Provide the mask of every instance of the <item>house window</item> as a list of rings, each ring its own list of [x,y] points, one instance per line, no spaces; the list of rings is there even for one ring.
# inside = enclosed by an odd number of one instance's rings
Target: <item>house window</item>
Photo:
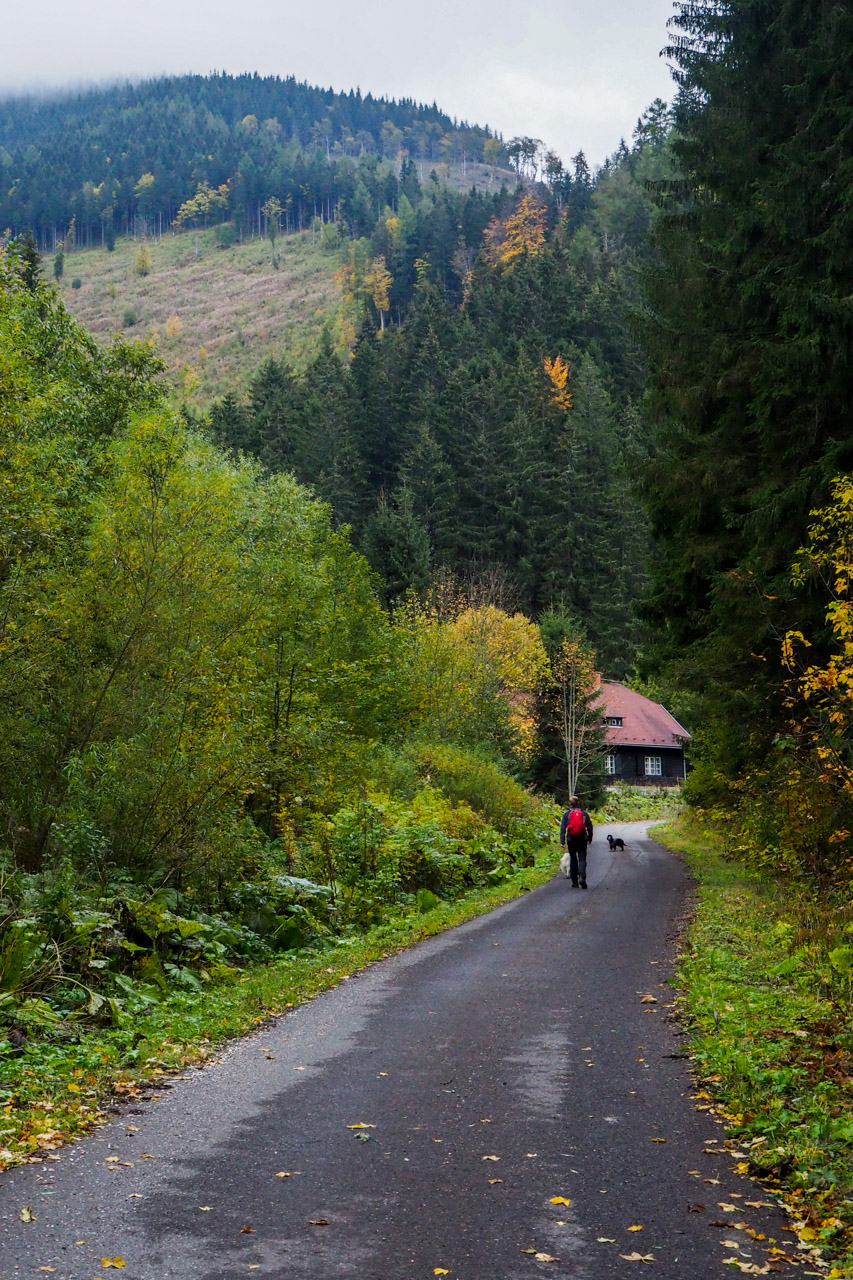
[[[607,754],[605,757],[605,774],[611,776],[616,774],[616,754]]]
[[[662,761],[661,757],[649,756],[645,756],[645,774],[648,776],[662,776]]]
[[[612,727],[623,727],[623,716],[607,716],[605,719],[605,725]]]

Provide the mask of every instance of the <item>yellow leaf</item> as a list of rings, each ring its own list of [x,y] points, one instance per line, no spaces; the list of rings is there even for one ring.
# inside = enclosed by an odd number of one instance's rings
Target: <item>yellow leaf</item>
[[[488,1180],[489,1185],[495,1185],[502,1184],[503,1180],[499,1178],[493,1178]]]
[[[643,1230],[642,1225],[633,1225],[628,1227],[628,1231],[633,1232],[637,1232]]]
[[[543,1252],[537,1252],[534,1255],[536,1261],[549,1263],[560,1262],[559,1258]]]
[[[659,1137],[653,1137],[650,1141],[657,1143],[665,1143],[667,1139]]]
[[[602,1237],[598,1237],[596,1241],[598,1243],[616,1243],[616,1240],[612,1238]]]
[[[212,1206],[199,1206],[199,1210],[204,1212],[208,1212],[212,1210]]]
[[[359,1122],[358,1123],[347,1125],[346,1127],[351,1130],[360,1130],[376,1128],[377,1125]]]
[[[719,1207],[725,1212],[732,1213],[737,1211],[737,1206],[726,1202],[718,1202]]]
[[[433,1269],[433,1274],[437,1276],[441,1276],[448,1275],[449,1271],[446,1269],[437,1267]]]
[[[104,1269],[111,1268],[119,1269],[126,1266],[126,1262],[119,1256],[112,1258],[106,1257],[102,1258],[102,1266]]]
[[[35,1215],[34,1215],[30,1206],[26,1206],[19,1212],[19,1218],[22,1222],[29,1223],[37,1220]]]
[[[639,1261],[645,1263],[650,1263],[654,1261],[654,1254],[643,1255],[636,1251],[629,1254],[619,1254],[623,1259],[631,1261]]]
[[[555,1196],[550,1199],[550,1203],[556,1205],[560,1205],[571,1206],[571,1200],[560,1196]]]
[[[500,1157],[493,1155],[486,1155],[480,1158],[483,1161],[491,1161],[496,1162],[500,1160]]]

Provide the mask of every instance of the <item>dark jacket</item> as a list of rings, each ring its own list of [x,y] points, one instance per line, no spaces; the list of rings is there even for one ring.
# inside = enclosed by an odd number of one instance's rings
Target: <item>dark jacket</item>
[[[569,814],[572,810],[568,809],[562,815],[560,834],[560,845],[565,845],[567,837],[567,829]],[[582,809],[586,832],[586,843],[592,842],[593,837],[593,825],[588,813]]]

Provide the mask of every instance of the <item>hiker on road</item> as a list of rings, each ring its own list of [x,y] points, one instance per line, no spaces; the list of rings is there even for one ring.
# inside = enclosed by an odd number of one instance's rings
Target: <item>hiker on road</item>
[[[563,813],[560,831],[560,842],[562,849],[568,847],[569,859],[569,868],[572,886],[587,889],[586,871],[587,855],[587,846],[593,839],[593,825],[588,813],[582,809],[577,796],[571,796],[569,803],[569,808]]]

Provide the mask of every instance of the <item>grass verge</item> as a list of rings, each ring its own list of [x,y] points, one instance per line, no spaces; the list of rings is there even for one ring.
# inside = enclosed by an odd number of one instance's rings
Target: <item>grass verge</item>
[[[850,1156],[853,1135],[853,1034],[849,1004],[839,1000],[836,987],[821,957],[798,944],[803,916],[814,907],[814,896],[806,886],[780,882],[725,858],[723,832],[694,813],[655,828],[655,839],[684,854],[698,884],[695,913],[685,938],[677,975],[683,1024],[689,1036],[694,1069],[703,1086],[705,1104],[725,1118],[728,1146],[742,1171],[770,1185],[788,1208],[803,1251],[814,1260],[831,1259],[831,1278],[853,1278],[853,1167]]]
[[[149,1011],[133,1018],[131,1026],[90,1031],[69,1042],[33,1042],[17,1057],[5,1046],[0,1055],[0,1170],[21,1163],[56,1159],[55,1150],[109,1119],[108,1106],[114,1100],[156,1096],[157,1082],[182,1067],[201,1064],[227,1040],[249,1032],[273,1016],[314,997],[365,966],[498,907],[547,880],[556,872],[558,853],[551,846],[540,848],[536,861],[497,886],[475,890],[456,901],[442,902],[427,914],[391,917],[361,936],[342,939],[321,952],[293,955],[243,971],[237,981],[212,983],[201,992],[177,991]]]

